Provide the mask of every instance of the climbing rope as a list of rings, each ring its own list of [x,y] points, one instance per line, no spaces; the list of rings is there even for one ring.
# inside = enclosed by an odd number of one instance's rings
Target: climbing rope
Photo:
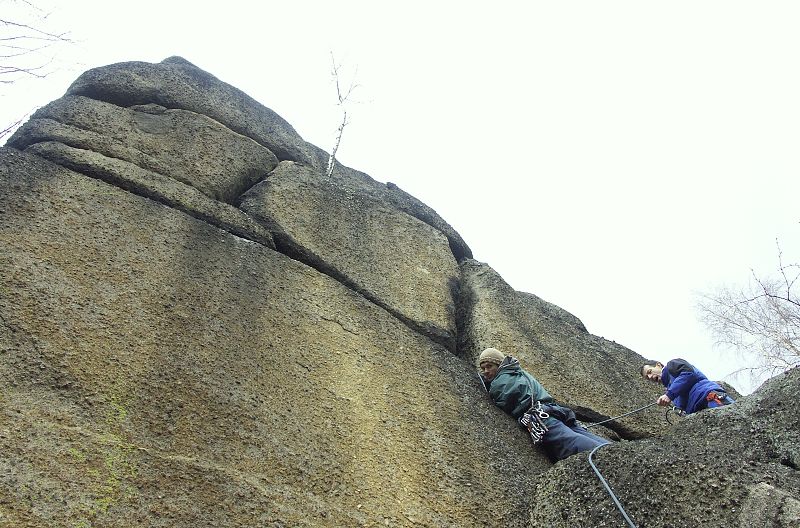
[[[480,380],[484,390],[485,391],[488,393],[488,388],[485,381],[484,382],[483,376],[482,376],[479,374],[477,374],[478,379]]]
[[[594,463],[593,458],[594,453],[600,448],[608,444],[602,444],[592,449],[589,455],[588,460],[590,465],[612,499],[614,503],[628,524],[632,528],[637,528],[633,521],[629,517],[608,483]],[[608,422],[643,410],[658,404],[656,402],[634,410],[619,416],[586,426],[588,428]],[[672,406],[666,410],[665,418],[668,423],[673,424],[668,417],[673,411],[681,417],[684,413],[676,407]]]
[[[599,449],[610,444],[606,443],[597,446],[590,451],[588,459],[590,465],[630,528],[637,528],[636,524],[630,518],[605,478],[594,463],[593,458],[594,453]],[[599,425],[636,413],[657,405],[657,402],[655,402],[628,412],[621,415],[604,420],[600,422],[590,424],[585,426],[587,429]],[[672,423],[668,417],[669,413],[673,410],[678,411],[676,407],[668,408],[665,417],[668,423]],[[488,390],[482,376],[478,375],[485,390]],[[542,438],[547,431],[546,427],[541,434]],[[532,433],[532,435],[536,444],[536,438]],[[529,425],[527,422],[522,425]],[[543,413],[546,417],[547,413]]]
[[[604,420],[600,422],[590,424],[586,426],[587,429],[592,427],[616,420],[623,417],[636,413],[651,407],[657,405],[657,402],[655,402],[639,408],[623,414],[615,417]]]
[[[601,444],[592,449],[588,457],[589,463],[608,493],[611,497],[614,503],[628,524],[632,528],[637,528],[637,527],[627,514],[623,507],[606,480],[595,465],[592,459],[595,452],[600,448],[608,444]]]

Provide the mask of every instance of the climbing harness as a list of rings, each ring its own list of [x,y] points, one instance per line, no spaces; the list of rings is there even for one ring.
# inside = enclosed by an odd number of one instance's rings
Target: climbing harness
[[[519,423],[527,429],[532,439],[534,444],[540,443],[549,429],[545,424],[545,421],[551,416],[543,409],[541,401],[537,401],[535,406],[533,406],[519,418]]]
[[[637,528],[637,527],[627,514],[608,483],[594,464],[592,459],[595,452],[600,448],[608,444],[601,444],[592,449],[588,457],[589,463],[617,507],[628,524],[632,528]]]
[[[706,406],[709,407],[711,403],[715,403],[717,407],[724,406],[735,402],[725,391],[719,390],[721,391],[711,391],[707,394],[706,399]]]
[[[723,393],[719,393],[716,391],[711,391],[706,395],[706,400],[708,403],[715,402],[719,406],[723,406],[723,402],[722,398],[726,395]]]
[[[586,426],[587,429],[599,425],[612,421],[616,420],[623,417],[636,413],[651,407],[657,405],[657,402],[652,403],[634,410],[615,417],[604,420],[600,422],[590,424]]]

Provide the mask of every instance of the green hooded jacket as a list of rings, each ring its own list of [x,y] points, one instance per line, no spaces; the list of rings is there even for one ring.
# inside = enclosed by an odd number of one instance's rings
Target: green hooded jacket
[[[521,368],[519,361],[511,356],[506,356],[498,368],[497,374],[488,387],[489,395],[496,405],[517,419],[525,413],[537,401],[544,403],[555,403],[552,397],[534,377]]]

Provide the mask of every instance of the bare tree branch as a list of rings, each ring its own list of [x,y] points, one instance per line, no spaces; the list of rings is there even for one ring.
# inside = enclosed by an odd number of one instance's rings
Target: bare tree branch
[[[52,72],[46,71],[54,62],[54,58],[43,55],[44,50],[58,44],[70,44],[74,42],[69,36],[69,32],[53,31],[45,27],[49,13],[44,12],[32,3],[27,1],[10,2],[10,6],[23,5],[22,9],[15,9],[13,15],[21,19],[12,19],[6,12],[0,20],[0,47],[4,52],[0,57],[0,83],[9,84],[25,76],[37,78],[43,78]],[[23,18],[34,18],[32,22],[20,20]]]
[[[46,78],[57,69],[56,52],[61,45],[74,43],[68,32],[54,30],[48,27],[54,25],[48,19],[50,13],[43,10],[29,0],[0,0],[0,11],[3,15],[0,19],[0,86],[7,86],[26,78],[41,79]],[[0,140],[15,130],[29,114],[10,124],[0,123]]]
[[[0,19],[0,24],[7,26],[20,28],[33,33],[33,35],[29,34],[24,34],[19,37],[11,37],[15,38],[38,39],[52,41],[56,40],[70,42],[71,40],[65,36],[69,34],[69,32],[55,33],[51,33],[29,25],[15,22],[8,20]]]
[[[702,294],[698,306],[700,319],[711,332],[718,344],[727,345],[740,355],[755,361],[755,366],[742,369],[757,375],[774,375],[800,364],[800,300],[796,287],[800,273],[800,267],[797,263],[785,264],[780,246],[776,240],[778,251],[777,277],[760,277],[751,269],[752,281],[744,288],[722,287],[712,293]]]
[[[336,61],[332,51],[331,53],[332,69],[331,73],[334,81],[337,95],[337,105],[342,109],[342,120],[337,129],[333,147],[329,156],[326,173],[329,178],[332,174],[335,166],[336,157],[341,141],[345,127],[349,124],[349,118],[347,110],[348,103],[352,102],[350,98],[354,91],[359,85],[355,84],[356,70],[347,89],[343,91],[340,84],[341,78],[340,72],[341,66]]]
[[[27,114],[22,117],[13,123],[0,130],[0,139],[4,138],[7,135],[17,128],[30,114]]]

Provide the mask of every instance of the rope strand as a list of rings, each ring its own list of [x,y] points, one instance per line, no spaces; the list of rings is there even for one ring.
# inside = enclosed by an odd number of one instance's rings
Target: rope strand
[[[631,528],[637,528],[637,527],[627,514],[608,483],[594,464],[592,458],[595,452],[600,448],[608,444],[602,444],[595,447],[590,453],[588,459],[589,463],[608,493],[611,497],[614,503],[623,516],[626,521]]]
[[[592,427],[606,423],[610,421],[613,421],[618,419],[641,411],[651,407],[658,404],[655,402],[650,404],[618,416],[585,426],[588,429]]]

